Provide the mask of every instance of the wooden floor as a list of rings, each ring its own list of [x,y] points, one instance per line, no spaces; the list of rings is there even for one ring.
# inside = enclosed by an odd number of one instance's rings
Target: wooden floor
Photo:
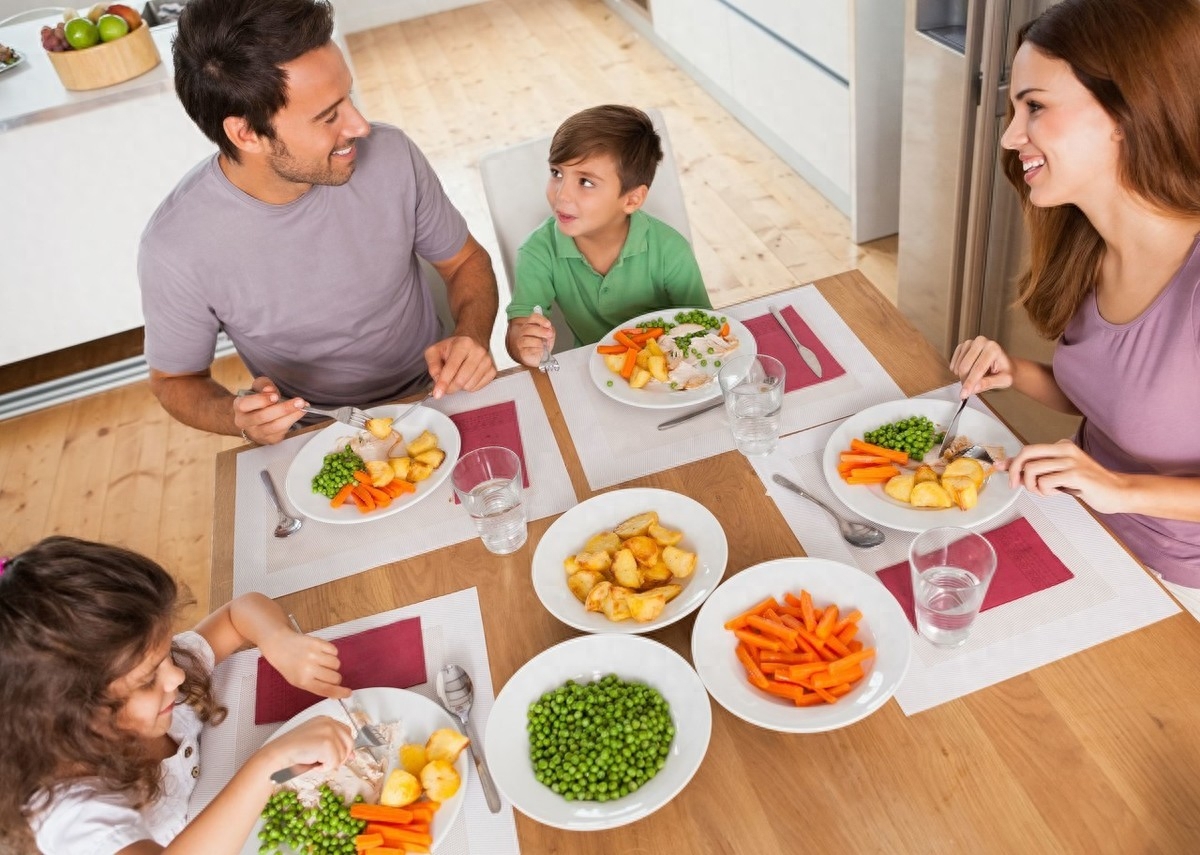
[[[403,126],[427,154],[476,235],[490,250],[496,247],[477,170],[478,157],[492,149],[552,132],[568,114],[596,103],[619,102],[659,108],[665,116],[681,172],[697,257],[713,300],[718,308],[857,266],[894,302],[896,286],[896,238],[858,246],[849,241],[849,222],[676,67],[597,0],[493,0],[487,3],[349,36],[360,104],[367,117]],[[154,557],[191,588],[195,602],[179,621],[185,625],[207,610],[215,454],[242,441],[193,431],[169,418],[141,383],[0,423],[0,554],[13,554],[46,534],[61,533],[119,543]],[[227,357],[213,369],[219,381],[234,389],[248,379],[239,361]]]

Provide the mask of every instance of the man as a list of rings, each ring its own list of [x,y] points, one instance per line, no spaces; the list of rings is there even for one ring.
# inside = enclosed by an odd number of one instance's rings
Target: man
[[[351,73],[332,38],[333,12],[326,0],[191,0],[182,15],[173,49],[176,90],[188,114],[220,150],[189,173],[155,212],[141,240],[139,263],[151,389],[170,414],[188,425],[265,444],[279,442],[304,414],[304,406],[372,405],[433,386],[434,395],[482,388],[497,374],[488,345],[498,306],[496,281],[488,254],[471,235],[421,152],[398,128],[368,123],[350,100]],[[217,333],[226,331],[254,378],[251,393],[236,397],[213,380],[210,371]],[[445,281],[455,330],[443,339],[428,287],[423,281],[417,255],[429,261]]]

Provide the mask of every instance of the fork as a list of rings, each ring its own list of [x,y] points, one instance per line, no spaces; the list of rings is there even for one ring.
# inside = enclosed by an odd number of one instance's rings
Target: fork
[[[365,429],[367,421],[372,417],[361,409],[351,406],[342,406],[332,410],[327,410],[309,406],[304,408],[305,412],[330,418],[360,430]]]
[[[549,343],[544,341],[543,346],[543,354],[538,366],[538,369],[544,373],[551,371],[558,371],[560,367],[558,360],[552,355]],[[533,313],[539,316],[544,316],[542,308],[535,305],[533,308]]]

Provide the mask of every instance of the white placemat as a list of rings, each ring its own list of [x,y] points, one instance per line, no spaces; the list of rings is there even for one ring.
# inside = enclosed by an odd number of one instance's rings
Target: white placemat
[[[438,703],[434,680],[442,665],[452,662],[461,665],[472,678],[475,694],[471,712],[472,722],[479,733],[484,732],[494,700],[486,642],[476,588],[472,588],[313,632],[315,636],[328,639],[349,635],[412,617],[421,618],[427,682],[408,689]],[[201,773],[189,804],[189,816],[196,816],[215,796],[243,763],[273,734],[280,724],[254,725],[254,713],[258,650],[250,650],[232,655],[214,671],[214,688],[217,696],[228,709],[227,719],[217,727],[206,726],[201,734],[202,754]],[[512,807],[502,799],[501,813],[491,814],[472,764],[462,812],[437,850],[438,855],[506,855],[520,852]]]
[[[659,431],[656,425],[690,410],[651,410],[626,406],[604,395],[593,383],[586,368],[595,346],[584,346],[559,355],[560,371],[549,375],[590,486],[598,489],[732,450],[735,446],[722,407],[666,431]],[[791,304],[846,372],[843,376],[790,392],[784,398],[782,434],[787,434],[850,415],[868,406],[903,396],[900,389],[814,286],[808,285],[722,309],[721,313],[743,321],[766,314],[768,303],[781,308]]]
[[[981,527],[989,531],[1023,516],[1075,578],[979,614],[965,645],[954,649],[937,648],[913,632],[913,659],[895,698],[908,716],[1026,672],[1177,613],[1180,608],[1077,501],[1066,494],[1043,498],[1023,492],[1010,510]],[[836,422],[784,438],[773,455],[751,462],[807,555],[845,562],[871,574],[905,560],[914,534],[887,528],[883,545],[865,550],[848,546],[830,517],[810,502],[773,483],[770,475],[780,472],[850,519],[861,519],[836,499],[823,475],[822,458],[827,439],[837,427]],[[921,396],[957,401],[959,387],[955,384]],[[975,399],[968,405],[990,412]],[[952,519],[939,519],[938,524],[954,524]]]
[[[451,482],[447,479],[430,495],[406,510],[384,518],[351,525],[335,525],[308,519],[298,533],[284,540],[272,537],[275,515],[259,479],[259,470],[268,469],[281,489],[291,460],[312,435],[303,435],[237,455],[233,588],[234,596],[254,590],[273,598],[477,537],[477,533],[465,509],[454,503]],[[462,393],[424,404],[449,415],[514,400],[530,485],[523,496],[530,521],[563,512],[578,503],[550,424],[529,373],[524,371],[498,379],[476,393]]]

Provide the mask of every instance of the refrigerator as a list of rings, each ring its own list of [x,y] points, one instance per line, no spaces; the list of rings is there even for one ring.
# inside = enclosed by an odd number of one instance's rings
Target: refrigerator
[[[898,262],[898,308],[947,359],[960,341],[980,334],[1000,342],[1010,354],[1049,363],[1054,345],[1034,332],[1017,300],[1016,280],[1028,253],[1018,199],[999,167],[1000,138],[1006,127],[1011,62],[1019,27],[1053,4],[1056,0],[906,0]],[[1012,392],[991,393],[988,400],[1027,440],[1046,441],[1072,435],[1078,419],[1058,415]]]

